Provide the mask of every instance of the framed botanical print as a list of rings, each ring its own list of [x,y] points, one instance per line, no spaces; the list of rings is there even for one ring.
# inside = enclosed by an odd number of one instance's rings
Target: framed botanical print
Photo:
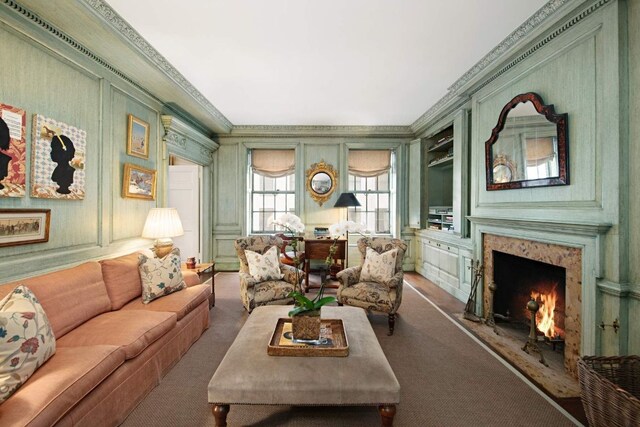
[[[0,209],[0,247],[21,245],[26,244],[47,242],[49,238],[50,214],[50,209]]]
[[[148,159],[149,155],[149,124],[146,122],[130,114],[129,113],[128,118],[127,147],[127,154],[133,156]]]
[[[156,170],[147,169],[130,163],[124,163],[123,186],[123,192],[122,194],[124,198],[135,198],[151,200],[155,200],[156,186]]]

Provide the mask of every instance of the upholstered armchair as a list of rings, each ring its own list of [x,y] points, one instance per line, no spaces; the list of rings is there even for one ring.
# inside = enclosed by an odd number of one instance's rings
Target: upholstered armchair
[[[340,305],[347,305],[361,307],[370,311],[382,312],[388,314],[389,335],[393,335],[395,323],[395,315],[401,303],[403,286],[403,274],[402,265],[407,246],[403,241],[398,239],[371,237],[365,237],[358,240],[358,248],[361,254],[362,261],[360,266],[348,268],[338,273],[337,278],[341,283],[337,291],[337,300]],[[369,263],[366,258],[368,248],[372,250]],[[363,274],[363,267],[367,270]],[[386,268],[381,264],[386,264]]]
[[[280,272],[283,274],[283,278],[279,280],[271,280],[261,281],[254,278],[249,272],[249,267],[245,251],[248,250],[261,254],[265,253],[272,247],[276,247],[279,254],[283,243],[281,239],[275,236],[249,236],[251,237],[240,238],[235,240],[234,244],[240,263],[240,272],[239,270],[241,300],[246,310],[250,312],[257,306],[266,305],[285,305],[293,302],[293,298],[287,296],[296,288],[296,268],[279,263]],[[299,283],[302,278],[302,273],[298,271],[297,279]]]

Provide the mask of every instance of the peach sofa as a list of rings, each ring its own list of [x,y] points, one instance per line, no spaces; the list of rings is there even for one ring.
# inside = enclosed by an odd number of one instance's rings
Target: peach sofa
[[[56,338],[56,353],[42,366],[6,401],[0,405],[0,425],[13,426],[90,425],[94,427],[120,424],[209,326],[209,296],[212,290],[209,285],[199,284],[198,275],[183,271],[187,288],[145,304],[141,300],[141,284],[138,269],[138,253],[133,254],[97,262],[88,262],[75,267],[14,282],[0,285],[0,300],[20,284],[27,285],[38,298],[46,313]]]

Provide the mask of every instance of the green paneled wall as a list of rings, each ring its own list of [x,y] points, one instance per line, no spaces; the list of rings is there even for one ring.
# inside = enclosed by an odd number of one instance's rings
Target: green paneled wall
[[[162,104],[149,95],[141,92],[107,71],[87,57],[69,49],[66,44],[53,37],[46,37],[28,22],[3,21],[5,10],[0,12],[0,56],[6,59],[0,72],[0,102],[24,109],[27,114],[27,195],[30,188],[32,128],[32,116],[37,113],[87,131],[87,143],[85,167],[86,179],[85,196],[84,200],[56,200],[33,198],[28,195],[23,198],[0,198],[0,208],[42,208],[51,209],[50,239],[47,243],[33,244],[0,248],[0,282],[32,275],[116,253],[128,252],[148,245],[147,241],[139,238],[149,208],[155,206],[157,202],[121,198],[123,162],[129,162],[152,169],[158,168],[157,155],[161,141],[159,120]],[[150,126],[150,155],[148,160],[126,155],[127,113],[149,122]],[[160,186],[158,195],[164,190]]]
[[[302,135],[293,127],[287,131],[292,135],[275,138],[267,136],[261,137],[220,137],[221,146],[214,155],[214,168],[216,172],[214,187],[214,253],[217,269],[238,269],[238,262],[233,246],[233,240],[248,233],[249,226],[246,222],[247,156],[248,150],[255,148],[296,148],[296,184],[298,188],[298,213],[305,224],[307,232],[312,233],[314,227],[322,226],[326,227],[345,218],[345,211],[333,207],[340,193],[347,190],[347,178],[348,167],[346,163],[348,149],[365,148],[371,149],[392,148],[396,149],[397,165],[403,165],[405,145],[412,139],[408,137],[386,138],[364,137],[355,135],[351,137],[313,136]],[[339,187],[329,200],[321,206],[311,198],[306,190],[306,171],[313,164],[324,160],[338,171]],[[403,166],[399,166],[397,184],[398,202],[396,235],[399,236],[405,224],[401,222],[401,212],[405,209],[406,201],[404,194]],[[358,264],[359,256],[355,247],[356,236],[351,240],[349,253],[350,263]]]

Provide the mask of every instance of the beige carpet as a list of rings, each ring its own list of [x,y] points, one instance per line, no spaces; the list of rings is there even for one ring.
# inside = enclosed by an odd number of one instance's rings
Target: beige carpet
[[[440,312],[420,292],[406,284],[394,335],[388,338],[386,316],[373,314],[369,317],[381,345],[401,385],[401,399],[395,419],[395,426],[568,426],[574,423]],[[128,418],[123,426],[215,426],[207,400],[207,386],[210,378],[247,317],[239,300],[239,283],[236,273],[217,273],[216,278],[216,305],[211,312],[211,327]],[[230,426],[370,426],[381,425],[376,408],[368,407],[304,407],[231,405],[228,421]]]

